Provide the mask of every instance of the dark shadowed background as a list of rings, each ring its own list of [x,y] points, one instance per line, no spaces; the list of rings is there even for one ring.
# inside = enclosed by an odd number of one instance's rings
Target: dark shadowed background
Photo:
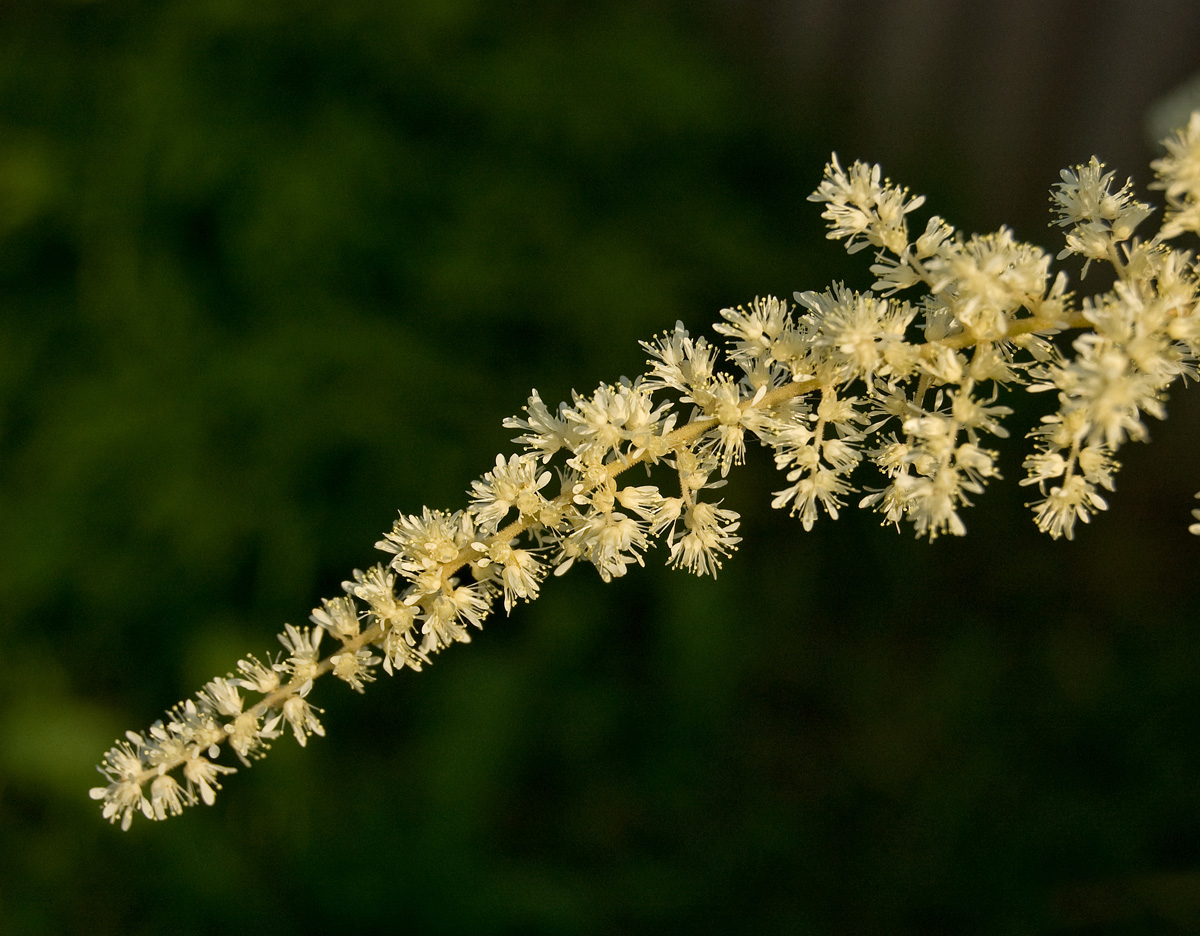
[[[399,511],[456,507],[511,434],[500,426],[536,385],[549,402],[643,368],[638,342],[681,320],[704,332],[721,306],[844,280],[869,286],[865,255],[847,260],[806,201],[830,152],[877,161],[968,233],[1010,223],[1019,236],[1059,249],[1044,209],[1059,168],[1098,156],[1147,182],[1150,108],[1200,70],[1200,11],[1191,4],[595,0],[511,5],[465,0],[7,2],[0,9],[0,932],[17,934],[408,933],[1110,934],[1200,931],[1200,543],[1185,532],[1200,476],[1199,404],[1180,391],[1150,445],[1127,447],[1111,508],[1068,544],[1038,536],[1023,505],[1021,436],[1050,401],[1021,398],[998,482],[967,515],[968,538],[919,543],[854,510],[809,532],[767,506],[777,481],[761,451],[732,479],[725,504],[743,511],[743,548],[713,582],[649,564],[607,587],[581,567],[420,674],[380,679],[363,696],[318,683],[328,734],[302,750],[283,740],[265,761],[229,779],[215,806],[119,833],[87,798],[100,754],[127,729],[141,729],[246,653],[270,653],[276,632],[378,557],[371,546]]]

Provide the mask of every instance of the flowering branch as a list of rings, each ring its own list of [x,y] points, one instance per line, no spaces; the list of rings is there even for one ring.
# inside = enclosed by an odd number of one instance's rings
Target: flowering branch
[[[470,487],[466,509],[401,515],[377,546],[391,557],[343,583],[343,595],[322,601],[305,628],[287,624],[279,638],[285,652],[264,662],[249,655],[142,733],[129,732],[102,760],[106,785],[90,790],[108,819],[128,829],[135,813],[161,820],[198,801],[210,804],[232,766],[215,763],[225,745],[247,766],[289,728],[300,745],[325,731],[308,697],[316,679],[331,673],[361,693],[378,668],[420,670],[449,645],[468,642],[500,598],[507,613],[517,601],[536,599],[547,574],[563,575],[576,561],[593,564],[605,582],[625,574],[658,539],[667,545],[667,564],[713,576],[740,542],[738,514],[709,496],[744,459],[747,433],[769,449],[787,484],[772,499],[811,529],[822,512],[835,519],[852,494],[894,526],[909,522],[919,537],[966,533],[960,511],[1000,473],[987,436],[1005,437],[1010,408],[996,402],[1010,385],[1055,394],[1058,407],[1026,435],[1034,441],[1020,484],[1036,487],[1033,521],[1052,537],[1073,538],[1077,524],[1106,508],[1122,443],[1147,438],[1142,413],[1163,418],[1167,387],[1178,378],[1194,377],[1200,348],[1200,281],[1192,254],[1167,246],[1179,234],[1200,232],[1200,111],[1152,165],[1168,202],[1162,227],[1146,241],[1133,234],[1152,211],[1096,159],[1063,173],[1050,198],[1066,244],[1057,259],[1074,254],[1113,267],[1116,283],[1106,291],[1077,300],[1044,250],[1016,241],[1010,229],[967,238],[936,216],[911,240],[907,217],[925,201],[881,177],[881,168],[858,162],[843,170],[835,154],[811,200],[822,204],[831,233],[851,253],[874,247],[874,286],[861,294],[836,283],[824,292],[795,293],[796,307],[771,297],[720,312],[724,352],[681,325],[644,344],[650,369],[635,380],[606,384],[551,411],[534,390],[521,415],[504,420],[525,451],[504,457]],[[621,485],[619,477],[638,464],[669,467],[677,477],[677,493],[665,493],[659,484]],[[860,487],[850,479],[864,461],[878,469],[880,487]],[[1066,350],[1048,339],[1064,330],[1081,330]],[[337,646],[323,658],[319,647],[327,634]]]

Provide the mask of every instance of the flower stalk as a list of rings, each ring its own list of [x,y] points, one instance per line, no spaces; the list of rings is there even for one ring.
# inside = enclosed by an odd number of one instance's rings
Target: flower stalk
[[[935,215],[913,239],[908,218],[925,203],[862,162],[843,168],[834,154],[811,200],[821,204],[831,232],[852,253],[872,248],[874,285],[861,294],[836,283],[822,292],[797,292],[794,306],[771,296],[720,312],[721,348],[682,326],[646,342],[648,371],[548,409],[535,389],[520,415],[505,420],[523,451],[504,457],[470,486],[466,509],[401,515],[377,545],[389,558],[343,583],[343,594],[312,610],[310,627],[284,626],[281,654],[264,662],[249,655],[142,733],[129,732],[102,759],[103,785],[90,790],[106,818],[128,830],[135,814],[162,820],[197,802],[210,804],[232,766],[216,763],[226,744],[246,767],[289,729],[300,745],[325,731],[309,696],[316,680],[331,673],[360,693],[381,668],[420,670],[449,645],[469,642],[496,605],[535,600],[546,577],[589,562],[606,582],[624,575],[659,540],[668,547],[667,564],[714,576],[739,543],[740,517],[711,496],[744,459],[748,436],[768,448],[785,481],[771,503],[796,515],[806,530],[853,502],[930,539],[967,532],[962,512],[1001,472],[988,437],[1006,437],[1011,408],[997,401],[1015,387],[1052,394],[1058,404],[1026,436],[1033,441],[1020,484],[1037,488],[1029,507],[1040,531],[1068,539],[1108,503],[1100,491],[1113,491],[1119,446],[1147,438],[1143,415],[1165,416],[1166,389],[1179,378],[1196,377],[1200,348],[1200,272],[1191,254],[1167,243],[1182,234],[1200,232],[1200,111],[1152,165],[1168,203],[1163,225],[1146,240],[1134,233],[1152,212],[1096,160],[1064,171],[1051,196],[1056,226],[1063,228],[1066,255],[1112,266],[1113,288],[1079,299],[1042,249],[1016,240],[1010,229],[966,237]],[[621,475],[638,464],[671,468],[676,486],[621,484]],[[868,464],[877,472],[877,486],[863,485],[857,477]],[[1069,344],[1051,339],[1067,330],[1079,332]]]

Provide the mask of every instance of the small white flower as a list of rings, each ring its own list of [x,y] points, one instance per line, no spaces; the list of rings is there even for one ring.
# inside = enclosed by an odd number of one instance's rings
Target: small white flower
[[[1055,224],[1074,229],[1066,235],[1067,246],[1059,258],[1074,252],[1089,259],[1111,258],[1116,244],[1127,241],[1139,225],[1153,212],[1150,206],[1133,198],[1131,179],[1115,193],[1110,189],[1115,172],[1102,173],[1104,166],[1094,155],[1087,165],[1076,166],[1074,170],[1063,169],[1060,174],[1063,181],[1055,186],[1050,198],[1059,217]]]
[[[279,671],[276,667],[263,664],[253,656],[249,656],[237,662],[237,668],[241,676],[231,679],[231,683],[246,689],[261,693],[265,695],[275,691],[280,685]]]
[[[898,255],[909,245],[905,216],[925,202],[923,195],[909,199],[907,190],[893,185],[887,180],[881,180],[883,170],[878,166],[855,161],[848,172],[842,169],[834,152],[825,168],[825,178],[808,200],[827,204],[822,216],[830,223],[829,239],[846,239],[846,250],[851,254],[870,246],[882,247]]]
[[[652,342],[641,342],[642,347],[651,354],[649,362],[651,370],[644,380],[642,386],[649,390],[671,388],[681,392],[683,402],[694,401],[703,406],[708,387],[714,378],[716,351],[703,337],[693,340],[682,322],[677,322],[674,332],[665,334]]]
[[[1163,142],[1168,154],[1150,164],[1158,179],[1150,187],[1165,190],[1168,206],[1160,236],[1164,241],[1187,231],[1200,231],[1200,110],[1191,114],[1188,126]]]
[[[744,463],[745,447],[745,431],[747,412],[742,405],[743,401],[737,385],[729,378],[723,376],[713,382],[709,404],[705,407],[705,411],[718,419],[714,434],[706,446],[719,465],[722,477],[727,476],[730,467]]]
[[[685,567],[696,575],[708,574],[714,576],[721,565],[721,557],[729,556],[742,539],[735,534],[739,526],[739,516],[735,511],[724,509],[712,504],[701,502],[688,509],[683,519],[687,532],[678,540],[671,544],[670,561],[672,565]]]
[[[510,613],[517,599],[533,601],[537,598],[541,581],[549,570],[530,550],[516,549],[505,543],[495,543],[489,551],[488,558],[492,565],[499,568],[499,574],[504,593],[504,604],[506,613]]]
[[[88,793],[92,799],[103,799],[102,817],[114,823],[120,818],[122,831],[126,831],[130,828],[134,813],[140,811],[149,819],[155,818],[150,801],[143,796],[140,784],[127,780],[114,782],[105,787],[92,788]]]
[[[385,633],[382,645],[384,656],[382,662],[384,670],[390,675],[406,667],[416,672],[421,671],[422,667],[430,662],[429,656],[416,645],[413,628],[407,627],[403,629],[393,627]]]
[[[1076,521],[1089,522],[1092,513],[1107,509],[1107,502],[1096,493],[1093,485],[1079,475],[1073,475],[1065,480],[1062,486],[1053,487],[1043,500],[1027,505],[1033,507],[1037,526],[1053,538],[1064,537],[1069,540],[1073,539]]]
[[[184,777],[193,788],[198,789],[200,799],[207,805],[212,805],[215,801],[215,794],[221,787],[218,777],[223,774],[231,774],[236,772],[236,768],[216,764],[203,757],[198,756],[187,759],[183,766]]]
[[[126,831],[130,827],[134,813],[140,811],[148,818],[154,818],[154,812],[149,800],[143,796],[142,785],[147,775],[147,765],[140,754],[145,747],[145,739],[140,735],[129,731],[129,742],[120,742],[106,753],[98,770],[110,781],[106,786],[90,788],[89,795],[93,800],[103,800],[102,817],[114,823],[120,818],[122,831]]]
[[[374,681],[375,677],[370,670],[381,662],[381,658],[374,655],[366,648],[359,648],[353,651],[345,650],[331,656],[330,661],[334,675],[348,684],[356,691],[362,693],[365,683]]]
[[[535,515],[548,503],[540,492],[551,480],[551,471],[539,469],[537,456],[533,454],[513,455],[506,461],[502,455],[497,456],[494,469],[485,474],[482,479],[472,482],[471,498],[478,525],[483,532],[491,534],[514,507],[521,517]]]
[[[1040,489],[1044,490],[1045,481],[1062,476],[1067,466],[1067,461],[1058,451],[1052,451],[1032,454],[1025,458],[1023,466],[1029,474],[1018,483],[1023,486],[1038,484]]]
[[[304,685],[299,694],[291,696],[283,704],[281,713],[292,729],[296,740],[302,747],[306,746],[308,737],[314,734],[324,737],[325,731],[316,714],[319,710],[310,705],[304,697],[312,686],[311,682]]]
[[[561,449],[575,450],[577,439],[567,421],[560,416],[552,415],[546,407],[535,388],[530,396],[528,404],[524,408],[528,418],[512,417],[507,418],[502,422],[505,428],[526,430],[524,434],[515,438],[515,442],[526,446],[540,455],[543,462],[547,462]]]
[[[789,487],[776,492],[770,506],[777,509],[791,504],[790,513],[798,516],[805,531],[811,530],[818,517],[817,507],[818,503],[831,518],[836,520],[844,503],[843,496],[853,490],[836,472],[824,467],[818,467],[814,470],[797,469],[787,474],[787,480],[793,482]]]
[[[198,693],[198,697],[215,712],[224,716],[235,716],[241,713],[243,701],[238,691],[239,681],[235,679],[217,677],[206,684],[203,690]]]
[[[150,801],[155,820],[163,820],[169,815],[178,815],[182,813],[184,806],[194,803],[194,796],[191,792],[180,786],[172,775],[166,774],[154,779],[151,785],[151,792]]]
[[[773,351],[775,343],[790,323],[790,312],[786,303],[770,295],[765,299],[755,298],[748,310],[741,306],[719,310],[724,321],[713,325],[715,331],[733,339],[732,359],[748,372],[761,363],[769,365],[776,363]]]
[[[623,576],[631,563],[644,564],[641,553],[650,545],[641,522],[619,512],[594,510],[579,519],[568,541],[573,548],[575,555],[584,557],[595,565],[603,581],[607,582],[614,578]]]
[[[360,625],[357,609],[352,599],[344,596],[330,600],[326,599],[322,600],[322,608],[314,609],[309,618],[312,622],[330,633],[335,637],[344,642],[359,635]]]
[[[288,660],[275,666],[281,671],[289,673],[295,681],[305,682],[312,679],[318,666],[320,658],[319,645],[325,630],[319,627],[309,628],[297,628],[290,624],[285,624],[285,631],[277,636],[280,642],[288,652]]]
[[[279,735],[273,725],[268,727],[261,724],[262,715],[250,711],[238,715],[232,722],[225,725],[230,746],[244,764],[250,764],[250,757],[263,757],[269,742]]]
[[[937,471],[933,476],[921,477],[909,475],[898,476],[894,482],[902,497],[905,514],[913,523],[917,537],[928,535],[931,541],[944,532],[957,536],[965,535],[966,527],[956,509],[956,504],[962,499],[961,480],[952,469]]]

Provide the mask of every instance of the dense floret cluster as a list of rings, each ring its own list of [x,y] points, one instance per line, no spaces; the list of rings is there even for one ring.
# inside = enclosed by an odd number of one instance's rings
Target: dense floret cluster
[[[523,452],[497,458],[494,467],[470,485],[466,509],[401,515],[377,546],[389,559],[343,582],[344,595],[320,602],[306,627],[284,626],[281,653],[264,661],[248,656],[142,733],[131,732],[103,757],[105,784],[90,791],[108,819],[128,828],[135,813],[161,820],[198,801],[212,804],[222,776],[236,769],[214,762],[225,743],[246,766],[289,728],[299,744],[325,732],[309,695],[315,680],[330,672],[360,693],[377,671],[420,670],[447,646],[468,641],[496,606],[536,599],[546,577],[589,562],[605,582],[623,575],[661,540],[670,565],[713,576],[740,542],[738,515],[713,497],[745,455],[748,435],[769,449],[785,481],[771,503],[798,516],[805,530],[851,503],[878,511],[884,524],[910,524],[919,537],[966,533],[962,510],[1000,473],[987,438],[1007,436],[1001,392],[1013,387],[1054,393],[1058,405],[1029,434],[1034,446],[1024,463],[1034,522],[1052,537],[1072,538],[1078,525],[1106,507],[1120,444],[1147,437],[1142,414],[1163,417],[1166,388],[1179,377],[1195,376],[1200,339],[1197,267],[1191,254],[1169,246],[1168,240],[1200,229],[1200,112],[1153,165],[1168,204],[1163,226],[1147,240],[1134,235],[1152,211],[1096,159],[1064,172],[1050,199],[1068,254],[1113,267],[1115,284],[1098,295],[1077,299],[1043,250],[1016,240],[1010,230],[966,237],[935,215],[913,239],[907,219],[924,201],[883,178],[879,167],[857,162],[845,170],[834,155],[812,200],[851,253],[874,248],[874,287],[860,294],[837,284],[822,292],[795,293],[796,306],[769,296],[722,312],[713,329],[726,340],[722,349],[680,325],[644,344],[648,371],[549,408],[534,390],[521,415],[506,420]],[[662,467],[646,477],[674,476],[671,485],[622,483],[621,475],[637,464]],[[853,479],[866,462],[876,470],[874,485]],[[1066,330],[1080,330],[1068,346],[1049,339]]]

